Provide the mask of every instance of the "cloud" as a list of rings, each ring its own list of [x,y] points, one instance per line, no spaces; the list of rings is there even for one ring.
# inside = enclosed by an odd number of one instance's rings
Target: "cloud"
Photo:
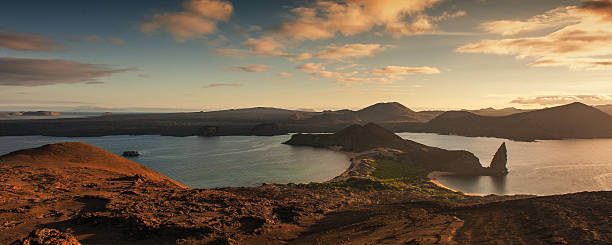
[[[258,39],[250,38],[242,44],[250,48],[253,53],[258,55],[267,56],[278,56],[285,55],[285,53],[281,52],[280,49],[284,48],[284,45],[279,42],[271,37],[265,37]]]
[[[290,61],[300,60],[304,60],[312,58],[314,56],[310,53],[306,52],[304,53],[293,55],[289,55],[287,56]]]
[[[612,70],[612,59],[592,58],[542,58],[534,61],[529,64],[530,66],[537,67],[567,67],[573,70]]]
[[[385,66],[387,67],[378,68],[373,70],[366,73],[368,75],[383,75],[387,76],[398,75],[402,75],[423,74],[439,74],[440,72],[438,68],[425,66],[421,67],[415,67],[393,66]]]
[[[282,72],[278,74],[278,76],[283,77],[290,77],[294,75],[295,74],[290,73]]]
[[[69,41],[80,42],[87,42],[91,43],[96,42],[100,42],[104,39],[97,35],[89,35],[87,36],[76,36],[65,38]]]
[[[602,1],[586,1],[580,6],[573,6],[554,9],[545,13],[523,21],[510,21],[504,20],[491,22],[487,22],[482,25],[486,31],[507,36],[555,27],[559,27],[548,34],[537,36],[491,40],[484,40],[459,47],[456,51],[464,53],[479,53],[503,55],[512,55],[520,59],[531,58],[536,60],[528,64],[535,67],[552,66],[562,66],[577,69],[591,70],[598,69],[609,69],[608,60],[600,57],[612,55],[612,20],[610,11],[612,4],[610,0]]]
[[[228,67],[222,68],[227,71],[238,72],[264,72],[268,70],[269,68],[269,66],[260,64],[254,64],[250,65],[234,67]]]
[[[125,41],[121,39],[117,38],[109,38],[105,40],[105,39],[97,35],[90,35],[86,36],[74,36],[66,38],[66,40],[74,42],[81,42],[92,43],[103,42],[108,41],[109,43],[116,44],[120,45],[125,43]]]
[[[303,64],[297,67],[296,68],[305,72],[310,73],[314,73],[326,69],[324,65],[321,63],[305,63],[307,64]]]
[[[546,96],[526,97],[520,97],[513,100],[510,103],[526,105],[536,105],[549,106],[567,104],[575,102],[580,102],[592,105],[611,104],[612,102],[612,95],[544,95]]]
[[[349,65],[341,66],[336,68],[337,71],[341,71],[352,68],[358,66],[358,64],[347,64]]]
[[[385,67],[374,69],[368,72],[363,73],[358,76],[352,76],[359,74],[356,72],[351,73],[351,76],[341,77],[335,82],[344,86],[350,86],[362,84],[367,83],[392,83],[401,80],[403,80],[405,75],[424,74],[436,74],[440,73],[439,69],[432,67],[425,66],[421,67],[388,66]]]
[[[109,42],[114,44],[121,45],[125,43],[125,41],[121,39],[117,38],[108,38],[108,40]]]
[[[560,7],[532,17],[526,20],[502,20],[486,22],[480,25],[480,28],[488,32],[502,35],[503,36],[509,36],[552,28],[566,26],[566,25],[579,22],[580,19],[570,13],[576,9],[575,5],[568,7]]]
[[[141,31],[147,33],[152,33],[162,29],[173,36],[176,41],[183,42],[192,39],[197,39],[216,32],[217,23],[220,21],[227,21],[233,13],[233,7],[230,2],[223,0],[190,0],[183,3],[184,11],[157,14],[153,16],[141,26]]]
[[[37,86],[57,84],[66,84],[88,82],[94,82],[101,78],[113,75],[114,74],[129,71],[134,71],[138,70],[134,68],[118,69],[113,69],[106,65],[80,63],[75,61],[51,59],[16,58],[8,57],[0,57],[0,85],[11,86]]]
[[[203,88],[207,88],[224,87],[239,87],[243,86],[242,84],[238,83],[212,83],[208,85],[203,86],[205,87]]]
[[[0,48],[6,48],[15,50],[20,51],[51,51],[57,49],[61,45],[45,37],[36,35],[17,33],[16,32],[0,31]]]
[[[355,71],[349,72],[335,72],[327,71],[325,66],[320,63],[307,63],[296,67],[296,68],[308,73],[311,75],[311,79],[318,80],[318,77],[332,78],[336,79],[336,83],[345,86],[349,86],[367,83],[391,83],[400,80],[402,80],[404,75],[423,74],[436,74],[441,72],[437,68],[424,66],[425,67],[414,67],[392,66],[388,66],[363,73]],[[353,67],[353,65],[349,65],[349,67]]]
[[[349,36],[369,31],[378,26],[384,27],[385,32],[396,37],[421,34],[434,30],[436,26],[431,22],[464,15],[465,11],[454,14],[446,14],[440,17],[429,17],[423,12],[443,0],[416,0],[412,1],[400,0],[345,0],[337,1],[317,0],[312,4],[291,9],[294,19],[281,24],[278,31],[281,35],[298,40],[314,40],[335,37],[338,32],[345,36]]]
[[[366,83],[392,83],[400,79],[399,77],[389,76],[385,77],[353,77],[338,79],[335,83],[345,86],[349,86],[358,85]]]
[[[352,76],[358,74],[358,72],[349,72],[343,73],[339,72],[321,71],[319,71],[311,74],[314,76],[316,76],[330,78],[343,79],[343,78]]]
[[[337,60],[341,60],[345,58],[373,57],[380,52],[384,51],[388,48],[393,47],[392,45],[370,44],[349,44],[342,46],[337,46],[332,44],[317,52],[314,56],[315,58]]]

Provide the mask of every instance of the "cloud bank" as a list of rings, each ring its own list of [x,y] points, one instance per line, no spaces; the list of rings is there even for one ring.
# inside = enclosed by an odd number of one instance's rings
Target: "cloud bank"
[[[57,49],[61,45],[45,37],[36,35],[17,33],[16,32],[0,31],[0,48],[6,48],[19,51],[51,51]]]
[[[153,16],[141,26],[141,31],[147,33],[152,33],[161,30],[163,30],[173,36],[176,41],[183,42],[192,39],[202,38],[206,35],[217,32],[217,24],[221,21],[227,21],[233,13],[233,6],[230,2],[223,0],[190,0],[183,3],[184,11],[178,12],[161,13]]]
[[[345,36],[349,36],[369,31],[377,27],[383,27],[385,32],[395,37],[423,34],[435,29],[434,22],[445,18],[443,17],[430,17],[423,12],[443,0],[349,0],[335,1],[319,0],[311,4],[290,9],[294,19],[283,23],[279,27],[278,34],[297,40],[315,40],[335,37],[339,33]],[[462,15],[446,14],[446,17],[454,17]]]
[[[535,59],[528,65],[536,67],[568,67],[572,69],[589,70],[595,70],[612,69],[611,59],[602,57],[612,55],[612,0],[597,0],[593,1],[583,1],[583,5],[557,8],[525,20],[502,20],[483,23],[481,27],[488,32],[509,36],[534,32],[553,28],[553,31],[545,35],[491,40],[485,40],[475,43],[471,43],[457,48],[457,52],[470,53],[479,53],[505,55],[512,55],[518,58],[530,58]],[[556,31],[554,27],[561,28]]]
[[[37,86],[59,84],[67,84],[89,82],[96,82],[101,78],[110,76],[114,74],[129,71],[134,71],[138,70],[134,68],[118,69],[113,69],[106,65],[80,63],[75,61],[52,59],[13,58],[13,57],[0,57],[0,85],[11,86]]]
[[[586,104],[595,105],[608,104],[612,104],[612,95],[544,95],[546,96],[526,97],[520,97],[511,101],[510,103],[526,105],[538,105],[547,106],[567,104],[575,102],[581,102]]]
[[[203,86],[205,87],[203,88],[207,88],[224,87],[239,87],[243,86],[242,84],[238,83],[212,83],[208,85]]]
[[[233,67],[224,67],[223,69],[227,71],[238,72],[264,72],[268,70],[269,68],[269,66],[260,64],[254,64],[250,65]]]

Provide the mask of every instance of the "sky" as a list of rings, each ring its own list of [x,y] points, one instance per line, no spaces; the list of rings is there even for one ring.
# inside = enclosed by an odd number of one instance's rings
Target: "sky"
[[[125,110],[194,111],[264,106],[293,109],[357,109],[379,102],[397,101],[414,110],[501,108],[540,108],[579,101],[589,104],[612,104],[612,0],[512,0],[278,0],[256,1],[248,0],[118,1],[23,1],[3,2],[0,12],[0,110]]]

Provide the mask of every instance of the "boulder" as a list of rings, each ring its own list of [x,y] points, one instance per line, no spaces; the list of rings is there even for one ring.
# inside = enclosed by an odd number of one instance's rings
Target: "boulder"
[[[250,129],[250,133],[253,135],[262,136],[271,136],[275,135],[284,134],[283,133],[280,127],[277,123],[262,123],[257,125]]]
[[[31,232],[27,237],[22,240],[13,242],[11,245],[80,245],[79,241],[72,234],[59,231],[55,229],[41,228],[43,229],[37,229]]]
[[[122,155],[122,156],[127,157],[135,157],[140,156],[140,153],[137,151],[124,151]]]
[[[198,129],[197,135],[207,137],[218,136],[219,132],[219,131],[218,127],[214,126],[203,126]]]

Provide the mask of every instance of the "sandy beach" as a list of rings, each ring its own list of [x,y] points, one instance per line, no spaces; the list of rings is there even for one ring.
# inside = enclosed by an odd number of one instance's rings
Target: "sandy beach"
[[[483,195],[469,193],[467,193],[451,188],[440,183],[438,179],[436,179],[440,176],[452,175],[453,174],[449,172],[431,171],[427,176],[430,180],[428,181],[438,186],[439,187],[452,191],[456,192],[460,192],[468,196],[485,196]]]

